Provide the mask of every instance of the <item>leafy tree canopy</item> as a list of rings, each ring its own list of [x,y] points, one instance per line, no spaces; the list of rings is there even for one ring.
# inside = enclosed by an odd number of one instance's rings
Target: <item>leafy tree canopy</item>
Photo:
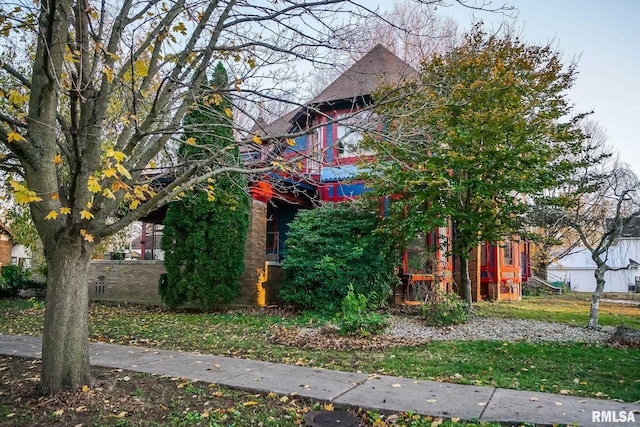
[[[518,218],[527,208],[526,196],[540,194],[543,189],[555,187],[568,176],[573,167],[570,154],[580,148],[582,137],[566,93],[575,80],[576,65],[564,66],[558,53],[549,46],[528,46],[512,34],[489,34],[478,24],[466,35],[461,45],[442,55],[436,54],[422,62],[416,79],[400,89],[384,88],[376,95],[378,99],[397,99],[382,105],[378,112],[389,122],[383,139],[371,137],[365,142],[380,154],[377,161],[369,167],[374,196],[396,195],[390,199],[387,222],[406,236],[451,223],[454,233],[453,252],[465,259],[481,240],[496,241],[520,231]]]

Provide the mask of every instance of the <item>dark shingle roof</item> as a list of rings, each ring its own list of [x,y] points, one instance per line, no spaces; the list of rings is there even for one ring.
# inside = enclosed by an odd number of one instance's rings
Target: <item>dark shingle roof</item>
[[[318,108],[323,109],[321,105],[344,100],[353,100],[370,95],[379,85],[397,83],[416,74],[416,70],[379,43],[324,89],[307,104],[307,108],[300,107],[282,116],[269,124],[257,124],[252,131],[252,134],[257,134],[261,137],[283,135],[290,131],[294,123],[301,117],[307,115],[306,111],[311,108]]]
[[[409,65],[380,44],[378,44],[311,100],[309,104],[314,105],[338,100],[351,99],[369,95],[382,83],[390,84],[399,82],[415,74],[415,70]]]

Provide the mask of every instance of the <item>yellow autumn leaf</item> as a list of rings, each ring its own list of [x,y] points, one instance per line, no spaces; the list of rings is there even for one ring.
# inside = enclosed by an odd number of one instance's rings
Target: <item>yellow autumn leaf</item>
[[[87,209],[91,209],[93,206],[93,201],[91,200],[89,201],[88,201],[86,205]]]
[[[115,168],[108,168],[110,169],[106,169],[103,173],[105,177],[109,178],[115,176],[117,172]]]
[[[190,137],[186,139],[186,143],[190,145],[195,145],[196,143],[196,139],[194,137]]]
[[[56,154],[54,158],[54,162],[55,164],[59,164],[62,163],[62,158],[60,154]]]
[[[247,401],[249,402],[245,402],[244,401],[243,406],[247,407],[245,406],[253,406],[258,405],[258,402],[254,401]]]
[[[262,144],[262,140],[257,134],[253,136],[253,142],[257,144]]]
[[[127,184],[122,181],[118,179],[116,179],[113,183],[112,181],[111,187],[112,191],[116,192],[122,189],[127,190],[130,188]]]
[[[99,183],[96,177],[95,176],[91,176],[88,178],[88,182],[87,186],[88,190],[92,193],[98,193],[102,188]]]
[[[37,196],[35,192],[30,190],[25,186],[19,182],[14,180],[12,180],[9,182],[13,189],[12,192],[16,203],[22,204],[26,204],[39,201],[43,201],[41,197]]]
[[[16,90],[11,90],[8,95],[8,98],[9,102],[17,106],[20,106],[30,99],[28,94],[22,94]]]
[[[50,199],[55,200],[59,200],[59,193],[55,192],[57,193],[53,193],[49,195]]]
[[[87,210],[83,210],[80,212],[81,218],[89,220],[94,218],[94,214]]]
[[[120,61],[120,57],[114,53],[113,53],[106,51],[105,50],[105,54],[115,61]]]
[[[124,418],[127,414],[127,412],[125,411],[123,411],[121,412],[114,417],[118,418]]]
[[[52,414],[52,415],[57,416],[61,416],[64,412],[65,411],[61,409],[61,410],[54,411]]]
[[[175,31],[179,32],[183,35],[186,35],[187,30],[185,25],[183,22],[179,22],[178,24],[173,27],[173,31]]]
[[[83,393],[87,393],[89,391],[89,387],[87,385],[83,385],[82,387],[82,391]]]
[[[224,109],[225,113],[227,116],[227,117],[231,118],[233,115],[231,108],[228,108],[228,107]]]
[[[20,134],[16,132],[12,131],[13,132],[9,132],[7,136],[7,142],[17,141],[21,141],[26,139]]]
[[[85,229],[81,229],[80,232],[84,239],[85,240],[89,242],[93,242],[94,240],[94,239],[93,235],[89,234]]]
[[[58,216],[58,212],[54,211],[50,211],[45,217],[45,220],[52,220],[57,218]]]
[[[146,77],[148,74],[148,66],[143,59],[139,59],[134,62],[134,74],[140,77]]]
[[[132,179],[132,178],[128,170],[121,164],[116,164],[116,168],[117,170],[120,174],[128,179]]]
[[[114,158],[116,161],[121,162],[127,157],[126,154],[120,151],[116,151],[111,149],[107,151],[106,156],[109,157]]]
[[[295,146],[296,144],[295,140],[291,138],[287,138],[286,141],[289,146]]]
[[[71,212],[71,208],[67,207],[61,207],[60,209],[60,213],[64,215],[69,215]]]
[[[109,83],[112,83],[114,78],[114,74],[115,74],[112,68],[108,66],[105,66],[103,70],[103,72],[106,76]]]
[[[105,188],[104,190],[103,188],[102,195],[105,197],[113,200],[115,199],[115,195],[113,193],[109,188]]]
[[[137,209],[140,204],[140,201],[138,200],[134,200],[130,203],[129,207],[132,211],[133,210]]]

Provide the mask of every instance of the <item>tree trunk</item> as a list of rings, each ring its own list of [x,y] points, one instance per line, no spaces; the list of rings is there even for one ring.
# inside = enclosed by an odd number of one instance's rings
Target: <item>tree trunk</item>
[[[472,301],[472,297],[471,282],[469,272],[469,259],[461,256],[459,257],[460,263],[460,272],[462,292],[463,298],[469,305],[471,308]]]
[[[65,390],[76,390],[85,385],[89,385],[91,380],[90,371],[88,343],[88,270],[92,247],[79,236],[59,238],[45,246],[48,267],[46,304],[43,339],[41,380],[38,391],[42,394],[49,394]]]
[[[598,323],[599,303],[601,295],[603,291],[605,284],[605,277],[606,269],[604,269],[599,267],[595,270],[594,274],[596,281],[596,288],[592,295],[590,310],[590,316],[589,321],[587,327],[589,329],[599,329]]]

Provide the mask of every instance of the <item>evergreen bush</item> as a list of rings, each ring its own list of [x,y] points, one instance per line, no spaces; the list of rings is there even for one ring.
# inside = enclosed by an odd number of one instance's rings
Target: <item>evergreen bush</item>
[[[287,247],[283,268],[287,273],[287,277],[281,288],[280,295],[282,301],[296,308],[322,312],[335,313],[339,311],[351,284],[356,294],[365,296],[371,307],[377,307],[385,303],[392,289],[399,281],[396,272],[397,254],[391,239],[386,234],[376,231],[379,222],[378,213],[365,211],[352,205],[342,204],[336,206],[328,205],[312,210],[300,211],[291,224],[286,243]]]
[[[217,308],[234,300],[240,292],[239,279],[244,270],[244,254],[250,207],[246,179],[238,174],[220,174],[209,180],[205,187],[196,189],[179,200],[169,205],[164,223],[162,247],[165,253],[166,274],[159,279],[159,292],[164,303],[173,308],[186,303],[207,309]],[[233,144],[232,119],[226,114],[231,105],[229,100],[219,94],[227,89],[227,74],[220,63],[214,76],[212,87],[205,92],[204,100],[185,117],[185,140],[196,143],[184,143],[178,152],[185,165],[201,161],[215,151],[229,157],[227,164],[241,161],[238,148],[230,149]],[[210,98],[218,101],[211,103]]]

